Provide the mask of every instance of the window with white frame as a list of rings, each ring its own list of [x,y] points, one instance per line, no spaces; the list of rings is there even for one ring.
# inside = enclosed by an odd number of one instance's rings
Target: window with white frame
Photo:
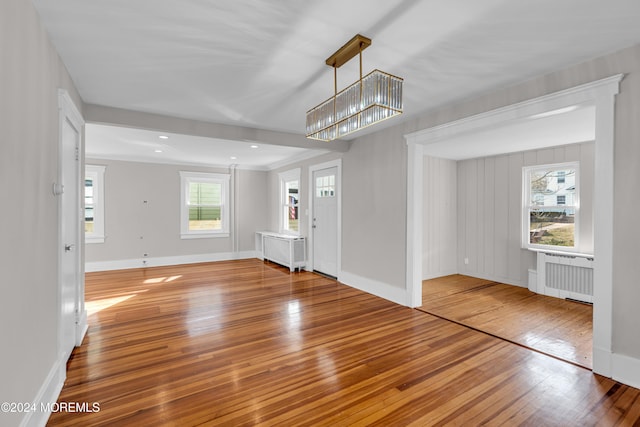
[[[523,219],[523,248],[533,248],[561,250],[566,251],[577,248],[579,208],[578,178],[579,174],[579,166],[577,162],[527,167],[523,168],[523,194],[524,198]]]
[[[85,165],[84,205],[85,239],[85,243],[103,243],[105,239],[104,230],[104,178],[105,166],[95,165]]]
[[[226,174],[189,172],[181,171],[181,238],[228,237],[229,233],[230,209],[229,202],[230,198],[229,191],[230,175]]]
[[[281,194],[280,199],[281,211],[280,218],[281,216],[280,224],[281,232],[295,234],[299,234],[299,206],[300,184],[300,168],[285,172],[279,173]]]

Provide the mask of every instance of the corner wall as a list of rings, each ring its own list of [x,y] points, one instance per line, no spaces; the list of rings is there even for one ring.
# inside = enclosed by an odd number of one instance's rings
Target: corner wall
[[[234,172],[227,169],[92,159],[87,159],[86,163],[105,165],[105,243],[86,244],[87,271],[91,271],[196,262],[252,256],[255,248],[254,232],[264,228],[267,222],[266,213],[267,200],[266,181],[267,172],[238,169]],[[180,171],[231,173],[232,220],[230,237],[220,238],[180,239]]]
[[[467,160],[458,162],[458,239],[457,267],[458,273],[523,287],[528,286],[528,269],[536,269],[536,253],[521,248],[522,194],[522,167],[576,161],[580,161],[579,187],[580,191],[579,242],[578,252],[593,253],[593,212],[594,144],[590,142]],[[466,258],[469,264],[463,263]]]

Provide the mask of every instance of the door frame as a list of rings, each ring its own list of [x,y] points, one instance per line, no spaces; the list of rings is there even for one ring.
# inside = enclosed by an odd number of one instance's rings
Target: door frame
[[[341,267],[342,228],[342,159],[338,159],[310,166],[309,165],[308,184],[309,206],[308,224],[307,255],[308,253],[307,268],[308,271],[313,271],[314,267],[313,263],[314,259],[313,254],[313,223],[312,219],[314,214],[314,183],[313,176],[314,172],[325,169],[336,167],[336,181],[335,185],[337,193],[337,237],[336,241],[337,269],[337,276],[339,281],[342,272]]]
[[[58,89],[59,128],[58,139],[58,169],[57,184],[54,184],[54,193],[58,198],[58,329],[58,350],[62,353],[64,334],[62,318],[62,290],[63,286],[62,267],[65,243],[63,233],[62,218],[63,208],[63,200],[61,196],[64,191],[60,183],[64,182],[63,178],[68,171],[64,170],[63,153],[64,153],[63,144],[64,122],[69,123],[78,134],[77,159],[74,172],[77,176],[76,185],[76,192],[77,196],[74,205],[78,213],[76,240],[74,243],[76,248],[74,260],[75,264],[76,285],[75,294],[76,298],[75,303],[76,310],[75,345],[80,346],[88,328],[87,315],[84,298],[84,235],[82,201],[84,190],[82,183],[84,175],[84,119],[66,89]]]
[[[586,102],[594,102],[596,107],[595,174],[597,178],[594,189],[594,252],[596,261],[594,268],[593,360],[593,371],[607,377],[613,377],[612,327],[613,321],[613,221],[614,163],[615,99],[620,90],[620,83],[625,75],[620,74],[497,109],[405,135],[408,146],[407,167],[407,245],[406,288],[412,308],[422,304],[422,283],[423,159],[425,148],[428,144],[460,134],[511,120]]]

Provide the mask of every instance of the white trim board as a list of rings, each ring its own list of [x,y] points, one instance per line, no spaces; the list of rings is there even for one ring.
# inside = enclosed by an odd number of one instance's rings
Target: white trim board
[[[158,257],[129,259],[108,261],[87,262],[85,265],[85,272],[93,272],[117,270],[151,267],[164,266],[210,262],[257,258],[257,251],[243,251],[241,252],[231,252],[217,253],[199,254],[178,256]]]
[[[346,285],[390,301],[400,305],[407,306],[410,300],[410,296],[404,288],[397,287],[381,282],[344,271],[339,271],[337,281]]]
[[[615,96],[620,92],[620,83],[625,75],[619,74],[610,77],[490,111],[405,135],[408,146],[407,207],[407,247],[406,288],[411,297],[410,306],[421,305],[422,283],[422,271],[421,260],[423,245],[421,236],[423,215],[422,199],[423,181],[423,157],[428,151],[429,144],[464,133],[477,131],[509,121],[577,104],[594,103],[596,108],[595,174],[597,178],[594,189],[594,199],[598,199],[594,206],[594,254],[599,258],[594,270],[594,327],[593,334],[594,372],[609,377],[620,370],[612,366],[617,359],[612,358],[613,292],[613,167],[615,115]]]
[[[50,370],[45,380],[41,386],[32,402],[28,402],[36,407],[36,411],[25,411],[25,415],[19,425],[20,427],[35,426],[45,426],[52,412],[41,412],[41,408],[56,402],[63,388],[66,377],[66,362],[63,354],[60,354]]]

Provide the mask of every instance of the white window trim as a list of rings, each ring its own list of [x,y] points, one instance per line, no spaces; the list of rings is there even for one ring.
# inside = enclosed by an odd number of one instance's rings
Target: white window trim
[[[580,228],[580,167],[579,162],[568,162],[564,163],[546,164],[523,167],[522,179],[523,191],[521,232],[522,248],[536,251],[545,250],[566,254],[575,254],[578,250],[579,246]],[[575,196],[573,205],[557,205],[558,208],[569,206],[575,208],[574,231],[574,246],[563,246],[549,245],[530,243],[529,232],[530,234],[529,214],[530,188],[529,177],[532,171],[543,170],[553,171],[563,169],[575,169]],[[555,206],[548,206],[552,208]]]
[[[301,180],[300,182],[301,171],[300,167],[288,171],[282,172],[278,174],[280,183],[279,212],[279,228],[281,233],[299,236],[300,234],[300,212],[298,209],[298,231],[292,231],[287,229],[286,224],[288,220],[288,216],[285,213],[285,206],[289,206],[288,203],[286,191],[286,183],[292,181],[298,181],[298,208],[300,204]]]
[[[216,238],[229,237],[230,221],[230,174],[210,173],[180,171],[181,185],[180,202],[181,200],[180,215],[181,239]],[[189,230],[188,193],[188,187],[190,182],[199,182],[222,183],[222,212],[221,216],[222,226],[222,230]]]
[[[93,180],[94,231],[91,233],[85,233],[85,243],[89,244],[100,243],[104,243],[105,239],[105,223],[104,218],[105,207],[104,190],[104,177],[106,166],[102,165],[85,165],[85,179],[90,176]],[[84,229],[84,221],[85,216],[84,209],[84,197],[83,200],[83,231]]]

